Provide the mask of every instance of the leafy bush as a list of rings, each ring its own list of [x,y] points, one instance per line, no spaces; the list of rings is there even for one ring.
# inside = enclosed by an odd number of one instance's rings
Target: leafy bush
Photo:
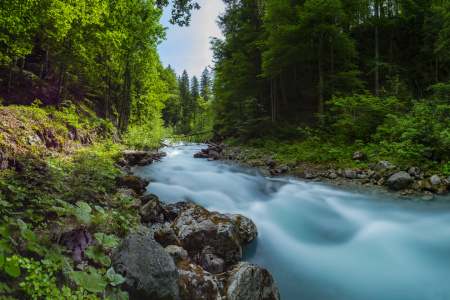
[[[342,139],[351,140],[359,139],[364,140],[368,140],[375,131],[378,126],[382,124],[387,115],[395,112],[399,112],[403,107],[403,103],[393,96],[385,97],[376,97],[366,90],[363,94],[355,94],[351,96],[340,97],[339,95],[335,95],[327,104],[332,105],[331,110],[338,112],[333,118],[333,126]]]
[[[155,115],[151,120],[147,120],[144,124],[140,125],[134,125],[130,126],[129,130],[125,135],[123,141],[128,147],[135,149],[148,149],[153,147],[160,146],[163,141],[168,135],[168,131],[164,127],[164,122],[159,115]]]
[[[43,220],[57,200],[61,200],[69,202],[84,201],[89,202],[94,200],[93,196],[97,194],[108,192],[113,188],[116,178],[121,172],[114,166],[111,161],[104,159],[92,153],[81,152],[77,154],[71,159],[62,159],[54,157],[47,157],[42,160],[30,155],[22,157],[19,161],[19,171],[8,171],[3,178],[0,178],[0,192],[9,202],[6,204],[2,202],[3,210],[14,211],[26,211],[28,216],[35,222]]]
[[[411,111],[407,114],[401,116],[389,115],[384,123],[378,128],[376,133],[373,137],[375,141],[380,143],[383,147],[382,151],[387,151],[390,155],[394,154],[403,159],[412,159],[417,160],[423,157],[424,151],[431,151],[435,153],[435,158],[443,158],[447,160],[450,158],[448,154],[450,150],[450,96],[444,91],[450,90],[449,85],[440,85],[433,87],[437,90],[434,96],[420,101],[416,101]]]

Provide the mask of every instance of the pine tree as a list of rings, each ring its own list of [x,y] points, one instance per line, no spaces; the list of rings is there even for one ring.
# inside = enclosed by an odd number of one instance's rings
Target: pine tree
[[[209,71],[207,67],[206,66],[201,75],[200,84],[200,94],[206,102],[210,100],[211,86],[211,80]]]
[[[181,77],[179,78],[179,82],[180,98],[182,110],[182,116],[183,123],[189,123],[192,119],[191,100],[189,80],[189,78],[188,74],[186,70],[184,70]]]

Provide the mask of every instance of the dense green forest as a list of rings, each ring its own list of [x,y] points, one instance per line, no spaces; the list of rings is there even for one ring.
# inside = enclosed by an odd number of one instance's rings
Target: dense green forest
[[[189,128],[208,109],[204,102],[209,96],[209,74],[206,69],[200,85],[196,78],[192,78],[192,88],[182,80],[179,84],[174,70],[162,66],[157,53],[157,46],[165,36],[165,29],[160,23],[163,8],[169,5],[168,0],[145,1],[141,0],[125,1],[104,1],[98,0],[68,1],[54,0],[36,1],[32,0],[20,1],[0,1],[0,97],[3,105],[29,105],[37,99],[41,106],[67,107],[74,103],[83,103],[95,111],[99,116],[112,120],[120,131],[127,134],[132,143],[141,139],[140,145],[154,144],[156,139],[169,132],[163,129],[163,115],[167,127]],[[188,27],[192,9],[199,9],[198,4],[188,1],[172,1],[172,23]],[[202,129],[206,123],[197,121]],[[183,92],[185,85],[189,91]]]
[[[435,160],[448,159],[449,142],[450,66],[450,7],[448,1],[398,1],[390,0],[356,1],[322,0],[318,1],[276,0],[255,1],[251,0],[233,1],[226,1],[226,10],[218,22],[226,39],[215,39],[212,43],[216,61],[214,88],[217,130],[240,141],[248,141],[252,146],[276,149],[289,156],[312,159],[320,162],[336,160],[345,151],[339,147],[357,144],[373,155],[397,156],[400,160],[421,159],[424,152],[433,152]],[[290,141],[280,147],[282,140]]]
[[[450,142],[448,127],[450,64],[450,11],[448,1],[426,0],[407,1],[395,0],[350,1],[338,0],[305,1],[291,0],[223,0],[227,8],[217,21],[225,39],[213,38],[211,43],[216,65],[211,69],[206,68],[200,78],[190,77],[185,70],[179,77],[170,66],[162,67],[156,48],[165,35],[165,29],[159,22],[163,8],[172,5],[172,23],[188,27],[192,9],[200,9],[193,1],[95,1],[27,0],[1,2],[0,60],[1,96],[3,104],[29,104],[36,99],[44,106],[52,105],[58,108],[82,101],[100,116],[111,120],[135,147],[143,148],[170,134],[192,135],[213,130],[217,138],[254,147],[278,151],[281,158],[328,162],[347,156],[346,149],[360,148],[373,157],[392,156],[401,161],[420,160],[425,152],[436,161],[446,161]]]

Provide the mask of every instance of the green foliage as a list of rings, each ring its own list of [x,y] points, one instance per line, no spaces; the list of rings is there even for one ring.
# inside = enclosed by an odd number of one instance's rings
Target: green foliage
[[[76,154],[73,159],[62,159],[55,157],[46,157],[42,160],[32,156],[26,156],[19,160],[20,172],[8,172],[0,181],[0,191],[5,198],[9,199],[8,203],[2,199],[2,211],[26,211],[27,217],[36,222],[44,219],[46,215],[59,200],[61,203],[83,201],[88,203],[94,200],[93,196],[110,191],[114,186],[115,178],[121,173],[110,161],[96,155],[84,151]],[[79,211],[77,217],[87,220],[81,213],[88,214],[79,207],[75,211]],[[110,157],[109,152],[102,157]]]
[[[27,273],[24,281],[20,283],[21,289],[29,295],[32,299],[41,299],[45,297],[54,299],[101,299],[94,294],[90,294],[86,291],[92,291],[80,285],[74,291],[65,285],[60,289],[57,275],[61,270],[61,262],[56,262],[46,259],[39,261],[35,261],[33,258],[29,259],[24,257],[19,259],[20,265]]]
[[[389,97],[385,98],[381,97],[376,97],[367,91],[362,94],[355,94],[351,96],[335,96],[329,101],[326,103],[332,106],[331,110],[337,112],[336,116],[332,117],[336,132],[344,138],[350,139],[357,139],[368,140],[373,133],[375,133],[377,127],[381,124],[388,114],[398,112],[403,108],[403,104],[396,97]]]
[[[424,150],[433,151],[443,158],[448,159],[447,153],[450,149],[450,133],[449,129],[450,123],[450,103],[447,94],[442,95],[436,92],[436,96],[429,99],[414,103],[412,110],[407,114],[401,116],[389,115],[385,123],[377,129],[377,133],[374,136],[375,141],[381,142],[385,141],[385,143],[393,152],[397,152],[399,156],[408,159],[418,159],[422,157]]]
[[[151,120],[147,120],[144,124],[140,125],[132,125],[127,132],[124,137],[124,144],[134,149],[148,149],[159,146],[167,136],[168,134],[167,130],[163,126],[163,122],[159,115],[155,115]]]
[[[116,238],[112,236],[107,235],[103,233],[98,233],[94,234],[94,236],[99,242],[102,245],[107,246],[113,248],[117,246],[120,240],[121,239]]]

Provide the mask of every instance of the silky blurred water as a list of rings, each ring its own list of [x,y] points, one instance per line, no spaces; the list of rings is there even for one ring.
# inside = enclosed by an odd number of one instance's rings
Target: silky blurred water
[[[262,266],[271,272],[279,288],[281,299],[365,299],[391,299],[395,300],[412,299],[450,299],[450,204],[443,202],[427,202],[394,199],[392,195],[381,194],[377,196],[351,192],[322,184],[287,178],[263,178],[256,170],[193,158],[194,154],[206,145],[192,145],[164,148],[168,155],[161,161],[148,166],[134,168],[135,172],[152,181],[146,191],[155,194],[164,202],[173,203],[184,200],[201,205],[210,210],[232,213],[240,213],[251,218],[258,227],[259,234],[257,239],[245,248],[243,260]]]

